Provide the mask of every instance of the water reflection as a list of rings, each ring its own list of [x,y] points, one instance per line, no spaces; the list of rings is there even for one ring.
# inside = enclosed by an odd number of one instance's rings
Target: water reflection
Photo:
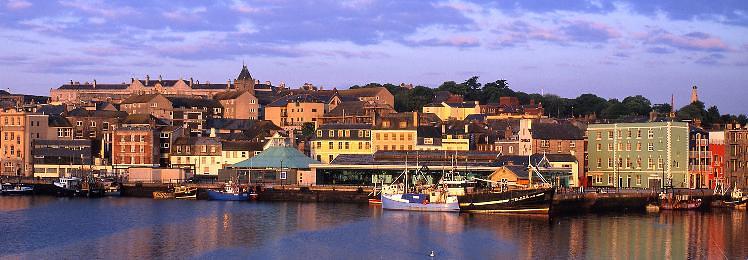
[[[72,200],[47,197],[0,197],[0,240],[4,242],[0,257],[48,258],[52,256],[67,258],[185,258],[194,257],[217,258],[378,258],[422,258],[432,249],[441,257],[466,259],[483,258],[503,259],[512,258],[602,258],[609,259],[716,258],[743,259],[748,257],[746,211],[682,212],[664,212],[657,214],[609,214],[546,218],[529,218],[524,216],[382,211],[379,207],[351,204],[210,202],[206,201],[156,201],[148,199],[112,198],[97,200],[76,199]]]

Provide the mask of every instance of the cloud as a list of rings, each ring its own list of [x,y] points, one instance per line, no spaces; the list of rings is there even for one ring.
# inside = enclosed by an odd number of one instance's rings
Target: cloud
[[[135,9],[131,7],[125,6],[117,6],[109,5],[100,0],[64,0],[58,2],[64,7],[69,7],[77,9],[85,13],[110,18],[127,16],[136,13]]]
[[[648,32],[643,38],[644,44],[657,45],[664,45],[679,49],[699,51],[715,51],[719,52],[726,51],[730,49],[726,43],[721,39],[707,33],[696,31],[681,35],[673,34],[663,29],[659,29]]]
[[[5,7],[11,10],[18,10],[28,8],[32,6],[32,3],[24,0],[8,0]]]
[[[258,13],[262,11],[263,9],[264,8],[260,8],[251,6],[245,2],[240,0],[234,0],[232,4],[231,5],[231,9],[241,13],[248,14]]]
[[[568,22],[563,26],[560,29],[567,41],[586,42],[604,42],[614,38],[621,37],[621,33],[617,30],[609,26],[602,23],[578,20]]]
[[[477,37],[466,35],[452,35],[448,36],[434,38],[430,38],[422,40],[415,41],[411,42],[416,45],[431,46],[441,46],[466,47],[475,47],[480,46],[480,41]]]
[[[669,54],[674,52],[675,51],[671,49],[666,47],[651,47],[646,49],[646,52],[656,54]]]
[[[696,60],[695,63],[706,65],[719,65],[721,60],[725,59],[724,55],[720,53],[713,53],[702,57]]]

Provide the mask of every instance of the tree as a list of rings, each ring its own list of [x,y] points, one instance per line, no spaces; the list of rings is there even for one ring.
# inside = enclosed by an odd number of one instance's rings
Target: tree
[[[508,81],[503,79],[498,80],[484,84],[481,93],[479,100],[484,104],[491,103],[497,103],[501,97],[511,97],[515,96],[515,92],[509,88]]]
[[[635,115],[646,116],[652,110],[651,106],[651,102],[646,98],[640,95],[635,96],[630,96],[625,98],[622,103],[626,108],[628,114]]]
[[[720,124],[724,123],[721,119],[721,115],[718,108],[716,106],[712,106],[707,109],[705,116],[703,120],[703,124],[706,126],[711,126],[715,124]]]
[[[315,124],[311,122],[304,122],[302,126],[302,136],[304,140],[309,140],[314,136],[315,132]]]
[[[464,95],[467,93],[467,88],[466,86],[462,84],[458,84],[454,81],[447,81],[443,83],[437,88],[437,89],[441,91],[448,91],[453,94]]]
[[[465,98],[465,100],[473,101],[478,100],[480,100],[481,96],[481,86],[482,84],[478,82],[479,77],[478,76],[474,76],[464,81],[461,85],[464,85],[466,89]]]
[[[679,109],[677,113],[677,118],[680,120],[703,120],[706,116],[707,112],[706,112],[704,103],[700,101],[696,101],[692,103]]]
[[[606,108],[603,112],[602,117],[608,119],[616,119],[628,114],[628,111],[626,106],[617,99],[610,99]]]
[[[672,107],[670,104],[666,103],[661,103],[663,104],[656,104],[652,106],[652,109],[659,114],[663,115],[668,114],[672,111]]]
[[[604,110],[607,108],[608,102],[604,99],[593,94],[583,94],[576,98],[572,101],[574,105],[574,115],[586,115],[595,114],[601,116]]]

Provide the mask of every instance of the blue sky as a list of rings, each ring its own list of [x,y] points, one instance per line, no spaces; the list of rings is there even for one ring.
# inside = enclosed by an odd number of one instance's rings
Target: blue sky
[[[308,82],[328,88],[373,82],[410,83],[434,87],[446,80],[461,81],[475,74],[484,82],[507,78],[514,90],[553,93],[568,97],[591,92],[608,98],[642,94],[656,103],[669,102],[671,93],[676,95],[676,105],[680,107],[688,100],[691,84],[699,85],[701,98],[709,105],[718,104],[723,113],[748,113],[742,102],[748,91],[748,1],[633,1],[629,2],[536,0],[532,1],[393,1],[371,0],[323,1],[282,0],[172,1],[99,1],[65,0],[54,1],[0,0],[0,88],[18,92],[48,95],[50,89],[69,81],[124,82],[130,78],[162,75],[166,78],[194,78],[203,81],[223,82],[238,75],[242,62],[246,62],[255,78],[296,87]]]

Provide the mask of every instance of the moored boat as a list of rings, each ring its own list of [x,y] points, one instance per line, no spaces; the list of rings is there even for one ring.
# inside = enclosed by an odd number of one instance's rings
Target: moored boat
[[[2,184],[2,186],[0,189],[0,194],[7,195],[26,195],[33,194],[33,187],[24,185],[22,184],[18,184],[4,183],[6,184]]]
[[[382,209],[395,210],[423,211],[438,212],[459,212],[460,209],[457,197],[455,196],[445,196],[433,193],[432,194],[412,193],[406,193],[402,194],[382,194],[381,199]]]
[[[666,193],[662,192],[664,193],[660,193],[660,208],[664,210],[691,210],[698,209],[702,203],[702,199],[696,199],[692,198],[688,195],[677,195],[670,193]]]
[[[179,187],[175,187],[174,190],[174,198],[179,199],[197,199],[197,197],[198,189],[194,187],[181,186]]]
[[[81,178],[75,177],[63,177],[52,183],[55,187],[57,195],[64,196],[73,196],[80,195],[82,182]]]
[[[249,200],[249,192],[245,191],[242,191],[240,187],[234,185],[229,181],[222,190],[208,190],[207,193],[209,200],[228,201],[244,201]]]
[[[465,212],[488,213],[506,213],[529,214],[549,214],[555,192],[555,188],[538,188],[534,189],[523,189],[504,191],[479,191],[468,193],[463,196],[458,197],[459,201],[460,210]]]
[[[153,199],[174,199],[175,197],[175,196],[174,192],[168,191],[156,191],[152,192]]]

